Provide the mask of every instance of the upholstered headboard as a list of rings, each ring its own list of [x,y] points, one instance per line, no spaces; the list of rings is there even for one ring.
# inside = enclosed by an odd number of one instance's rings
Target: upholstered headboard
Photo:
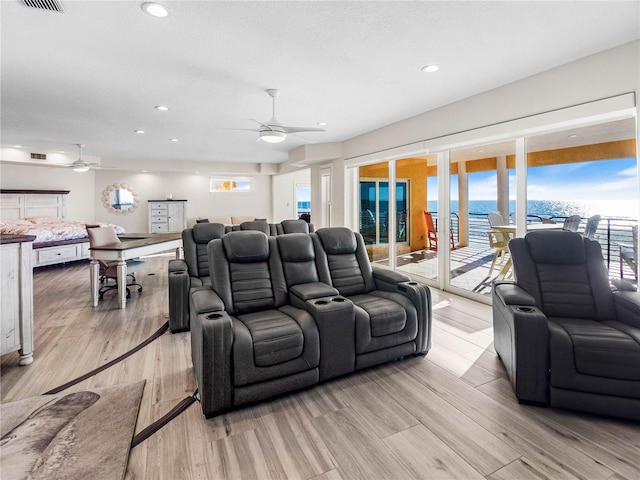
[[[66,197],[69,193],[69,190],[16,190],[2,189],[0,192],[0,219],[4,220],[24,218],[38,216],[47,216],[61,218],[66,218]]]

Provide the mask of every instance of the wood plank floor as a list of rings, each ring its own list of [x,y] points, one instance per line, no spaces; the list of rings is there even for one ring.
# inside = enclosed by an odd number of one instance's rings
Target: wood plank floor
[[[640,424],[567,411],[518,405],[501,364],[492,348],[491,307],[433,289],[433,348],[426,357],[391,363],[319,385],[312,388],[206,420],[197,403],[130,453],[127,479],[189,479],[194,478],[335,480],[358,479],[590,479],[599,480],[640,479]],[[131,267],[145,288],[141,295],[134,292],[126,310],[118,310],[114,293],[93,309],[89,296],[89,275],[87,263],[42,269],[34,274],[35,350],[33,365],[20,368],[16,352],[1,357],[0,386],[2,401],[10,401],[40,394],[120,355],[152,334],[168,318],[167,265],[170,256],[159,254]],[[189,333],[167,334],[117,365],[68,390],[73,391],[147,379],[136,430],[140,431],[196,389],[191,367]]]

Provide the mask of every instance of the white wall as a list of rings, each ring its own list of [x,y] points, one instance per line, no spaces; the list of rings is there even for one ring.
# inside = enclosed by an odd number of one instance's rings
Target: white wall
[[[297,218],[296,192],[296,185],[301,184],[311,185],[311,176],[309,168],[295,172],[273,176],[273,222],[279,222],[286,219],[293,219]],[[314,210],[314,203],[312,203],[312,217]]]
[[[82,173],[73,172],[71,168],[57,168],[7,164],[0,164],[0,188],[5,189],[35,189],[70,190],[66,200],[67,212],[67,218],[71,220],[78,220],[90,222],[96,220],[95,206],[92,200],[98,195],[95,190],[94,171]]]
[[[345,218],[345,211],[349,206],[352,187],[345,175],[345,160],[454,134],[469,131],[468,137],[473,136],[472,130],[491,125],[507,134],[511,132],[509,122],[515,120],[632,92],[636,92],[636,117],[640,110],[637,95],[640,90],[640,40],[553,69],[385,127],[342,142],[342,158],[331,162],[333,167],[332,210],[333,225],[341,225]],[[321,187],[319,171],[320,165],[312,167],[312,190],[316,199]],[[304,152],[309,156],[316,145],[307,148]],[[296,162],[304,162],[307,158],[296,158]]]
[[[271,178],[267,175],[252,175],[252,191],[248,193],[209,193],[209,175],[182,173],[143,173],[103,170],[95,171],[95,194],[93,204],[96,211],[96,220],[119,224],[130,232],[148,232],[148,200],[164,200],[168,194],[172,194],[174,199],[187,199],[187,226],[192,226],[197,218],[227,215],[250,216],[270,219],[272,209]],[[101,206],[100,197],[105,188],[115,183],[127,183],[138,194],[140,203],[136,211],[129,214],[119,215],[110,213]]]

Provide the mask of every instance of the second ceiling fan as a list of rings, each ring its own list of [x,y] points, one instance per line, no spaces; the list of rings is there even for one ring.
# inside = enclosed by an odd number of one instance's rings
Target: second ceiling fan
[[[325,132],[324,128],[287,126],[279,122],[275,116],[275,100],[281,91],[277,89],[267,89],[266,92],[272,99],[272,118],[267,122],[261,122],[254,119],[250,119],[259,125],[259,128],[251,129],[237,129],[240,130],[245,130],[257,132],[259,133],[259,139],[271,143],[279,143],[285,140],[288,134],[295,134],[305,132]]]

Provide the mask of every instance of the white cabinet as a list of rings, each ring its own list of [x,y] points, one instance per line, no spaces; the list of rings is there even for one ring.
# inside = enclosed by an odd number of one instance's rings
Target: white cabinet
[[[2,242],[0,246],[0,260],[2,267],[0,271],[0,302],[1,310],[0,343],[0,354],[19,350],[20,356],[19,365],[27,365],[33,362],[33,272],[31,260],[32,250],[31,243],[35,237],[20,238],[16,235],[3,235]]]
[[[186,200],[149,200],[149,232],[156,233],[182,232],[187,227],[186,206]]]

